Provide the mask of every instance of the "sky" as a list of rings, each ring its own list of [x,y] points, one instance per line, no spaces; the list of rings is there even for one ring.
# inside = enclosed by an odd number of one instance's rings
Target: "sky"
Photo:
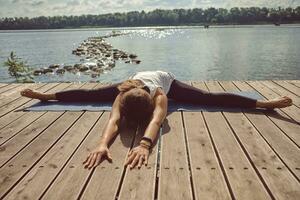
[[[217,7],[215,8],[248,7],[254,6],[263,7],[289,7],[289,6],[293,7],[300,6],[300,0],[0,0],[0,17],[33,17],[40,16],[71,15],[94,14],[101,14],[118,12],[137,11],[141,11],[143,10],[148,11],[153,10],[158,8],[162,9],[185,8],[198,8]]]

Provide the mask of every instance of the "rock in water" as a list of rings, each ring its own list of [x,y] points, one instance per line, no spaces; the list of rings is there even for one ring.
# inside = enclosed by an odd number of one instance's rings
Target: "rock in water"
[[[79,69],[82,65],[83,64],[75,64],[74,67],[75,69]]]
[[[79,69],[79,71],[83,72],[89,70],[89,67],[88,67],[84,65],[82,65]]]
[[[48,67],[51,69],[55,69],[60,67],[60,65],[58,64],[53,64]]]
[[[133,63],[140,64],[141,61],[139,60],[132,60]]]
[[[69,71],[79,71],[89,73],[93,73],[88,70],[94,71],[98,71],[100,67],[102,70],[109,70],[115,67],[115,60],[121,60],[126,63],[131,63],[138,64],[142,61],[136,59],[137,55],[132,53],[130,54],[127,52],[114,48],[111,44],[106,41],[106,37],[107,38],[113,37],[121,35],[126,35],[126,33],[118,33],[114,33],[103,36],[95,37],[90,37],[82,42],[76,49],[71,52],[79,56],[85,56],[79,61],[84,62],[95,62],[95,65],[89,65],[85,63],[83,64],[78,64],[74,65],[74,69],[68,68],[64,68],[65,70]]]
[[[100,62],[97,62],[97,66],[99,67],[103,67],[104,65],[102,61],[98,61]]]
[[[67,65],[63,67],[65,70],[70,71],[73,69],[73,66],[69,65]]]
[[[92,78],[96,78],[97,77],[101,75],[97,73],[92,73],[91,76]]]
[[[49,73],[53,73],[53,70],[48,68],[43,69],[43,72],[44,74]]]
[[[57,69],[56,72],[58,74],[64,74],[65,73],[65,69]]]
[[[108,66],[111,68],[115,67],[115,62],[111,62],[107,64],[109,65]]]
[[[123,59],[128,58],[128,55],[126,54],[122,54],[121,57]]]
[[[103,71],[103,69],[99,67],[93,67],[90,69],[94,72],[98,73],[102,73]]]
[[[137,55],[133,54],[130,54],[129,57],[130,58],[132,59],[137,58]]]
[[[33,75],[38,76],[42,74],[43,72],[43,70],[39,69],[38,70],[34,70],[33,73]]]
[[[86,62],[88,63],[84,63],[83,65],[88,67],[90,70],[92,67],[96,67],[97,65],[97,63],[91,62]]]

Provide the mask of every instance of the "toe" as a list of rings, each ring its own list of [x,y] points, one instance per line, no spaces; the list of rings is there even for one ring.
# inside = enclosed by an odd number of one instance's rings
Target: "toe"
[[[22,96],[26,96],[33,92],[31,89],[25,89],[20,92]]]
[[[285,99],[284,101],[285,103],[289,103],[290,102],[289,99]]]

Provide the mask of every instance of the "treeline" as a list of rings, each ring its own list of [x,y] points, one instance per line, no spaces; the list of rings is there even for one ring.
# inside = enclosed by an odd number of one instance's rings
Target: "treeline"
[[[294,8],[262,8],[256,7],[223,9],[225,8],[211,8],[203,9],[199,8],[189,9],[180,9],[166,10],[158,9],[148,12],[142,11],[140,12],[136,11],[124,13],[119,13],[95,15],[67,16],[61,16],[45,17],[45,16],[30,18],[26,17],[10,18],[0,18],[0,29],[4,30],[15,29],[47,29],[70,28],[91,27],[95,26],[108,27],[137,26],[173,25],[191,25],[214,24],[251,24],[274,23],[289,23],[300,22],[300,6]]]

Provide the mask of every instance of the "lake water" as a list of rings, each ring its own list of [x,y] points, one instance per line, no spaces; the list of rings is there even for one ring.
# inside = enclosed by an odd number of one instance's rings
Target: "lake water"
[[[117,62],[115,67],[96,78],[81,73],[75,74],[67,73],[63,76],[49,74],[35,77],[36,82],[79,81],[92,81],[115,82],[123,80],[136,71],[153,70],[161,70],[173,72],[179,80],[258,80],[281,79],[299,79],[300,75],[300,25],[288,25],[277,27],[269,25],[263,26],[237,26],[213,27],[206,29],[199,27],[188,27],[158,29],[150,28],[124,29],[113,29],[131,33],[130,34],[106,39],[115,48],[137,54],[141,64],[126,64],[122,62]],[[0,82],[11,82],[15,79],[10,78],[3,64],[12,50],[33,68],[47,67],[51,64],[71,64],[80,63],[80,57],[72,55],[72,50],[89,37],[105,35],[111,33],[112,29],[100,29],[33,31],[0,31]]]

